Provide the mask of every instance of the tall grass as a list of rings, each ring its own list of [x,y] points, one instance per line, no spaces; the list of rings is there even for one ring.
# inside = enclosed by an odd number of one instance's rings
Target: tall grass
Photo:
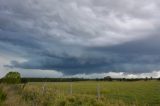
[[[0,86],[3,91],[4,96],[5,94],[5,98],[4,98],[2,103],[0,104],[3,106],[27,106],[27,105],[23,99],[22,100],[21,91],[19,88],[20,88],[20,85],[12,85],[2,84],[4,85],[0,85]]]
[[[2,104],[6,98],[6,94],[3,92],[1,86],[0,88],[0,105],[2,105]]]
[[[112,106],[112,105],[115,106],[120,105],[125,106],[125,103],[119,100],[120,101],[108,99],[104,97],[101,97],[101,99],[97,99],[96,94],[95,96],[86,94],[74,94],[70,95],[69,93],[62,92],[58,89],[46,88],[45,91],[42,91],[41,87],[32,85],[29,85],[25,87],[22,94],[24,98],[30,105],[45,106],[107,106],[105,105]]]

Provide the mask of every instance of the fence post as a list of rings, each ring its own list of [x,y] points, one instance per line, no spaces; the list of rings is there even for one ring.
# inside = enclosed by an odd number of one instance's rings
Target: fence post
[[[70,94],[71,96],[73,92],[72,89],[72,83],[70,83]]]
[[[97,88],[97,99],[100,99],[100,95],[101,97],[100,92],[100,85],[98,83]]]
[[[45,82],[42,87],[42,93],[44,96],[45,90]]]

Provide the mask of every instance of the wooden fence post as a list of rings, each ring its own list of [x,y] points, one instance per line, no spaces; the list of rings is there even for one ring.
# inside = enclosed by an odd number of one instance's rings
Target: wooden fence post
[[[72,83],[70,83],[70,94],[71,96],[73,92],[72,89]]]
[[[100,95],[101,97],[100,92],[100,85],[98,83],[97,88],[97,99],[100,99]]]
[[[45,92],[45,82],[42,87],[42,93],[44,96]]]

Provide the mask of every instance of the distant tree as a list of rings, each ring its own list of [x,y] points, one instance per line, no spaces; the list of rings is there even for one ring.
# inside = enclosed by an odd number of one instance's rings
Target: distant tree
[[[126,81],[126,78],[121,79],[124,81]]]
[[[111,76],[107,76],[103,78],[105,79],[103,80],[111,81],[112,81],[112,80]]]
[[[12,84],[16,84],[21,83],[21,77],[20,73],[16,72],[10,72],[6,74],[6,75],[2,80],[3,83]]]
[[[147,78],[146,76],[145,81],[148,81],[148,77]]]

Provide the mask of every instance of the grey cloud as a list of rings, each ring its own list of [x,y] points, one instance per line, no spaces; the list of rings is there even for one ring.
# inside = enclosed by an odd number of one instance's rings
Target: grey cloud
[[[150,32],[154,29],[155,22],[149,19],[146,20],[142,18],[136,18],[129,15],[130,12],[127,12],[124,14],[121,12],[123,8],[119,5],[116,6],[120,8],[116,10],[121,16],[121,17],[111,9],[116,7],[115,5],[111,8],[107,5],[101,9],[102,8],[98,9],[101,11],[105,9],[108,10],[108,14],[100,13],[102,12],[93,11],[97,4],[92,1],[84,2],[85,1],[80,2],[80,1],[76,2],[74,1],[66,2],[54,0],[55,1],[46,0],[48,1],[30,1],[26,0],[25,3],[21,2],[19,0],[15,0],[9,4],[5,1],[1,4],[3,8],[2,9],[3,14],[1,17],[3,27],[6,26],[8,30],[21,31],[37,32],[37,34],[42,34],[42,36],[47,35],[62,42],[74,44],[85,45],[89,45],[87,46],[93,45],[96,41],[95,45],[106,45],[117,44],[136,39],[140,37],[147,36],[144,32]],[[122,3],[118,2],[119,3],[113,2],[106,2],[109,4],[122,4],[127,1],[122,0]],[[135,6],[142,7],[136,2]],[[155,9],[150,9],[153,11]],[[126,2],[129,3],[131,2]]]
[[[17,55],[27,61],[23,62],[19,62],[15,60],[11,60],[11,65],[5,64],[6,67],[30,69],[57,70],[67,74],[87,73],[91,73],[115,71],[120,72],[120,71],[140,73],[143,72],[147,72],[160,69],[160,55],[159,57],[160,50],[158,46],[160,39],[159,35],[160,23],[159,6],[160,2],[156,0],[119,0],[121,1],[113,0],[76,0],[78,1],[72,0],[27,0],[23,1],[17,0],[0,0],[0,52],[13,56]]]

